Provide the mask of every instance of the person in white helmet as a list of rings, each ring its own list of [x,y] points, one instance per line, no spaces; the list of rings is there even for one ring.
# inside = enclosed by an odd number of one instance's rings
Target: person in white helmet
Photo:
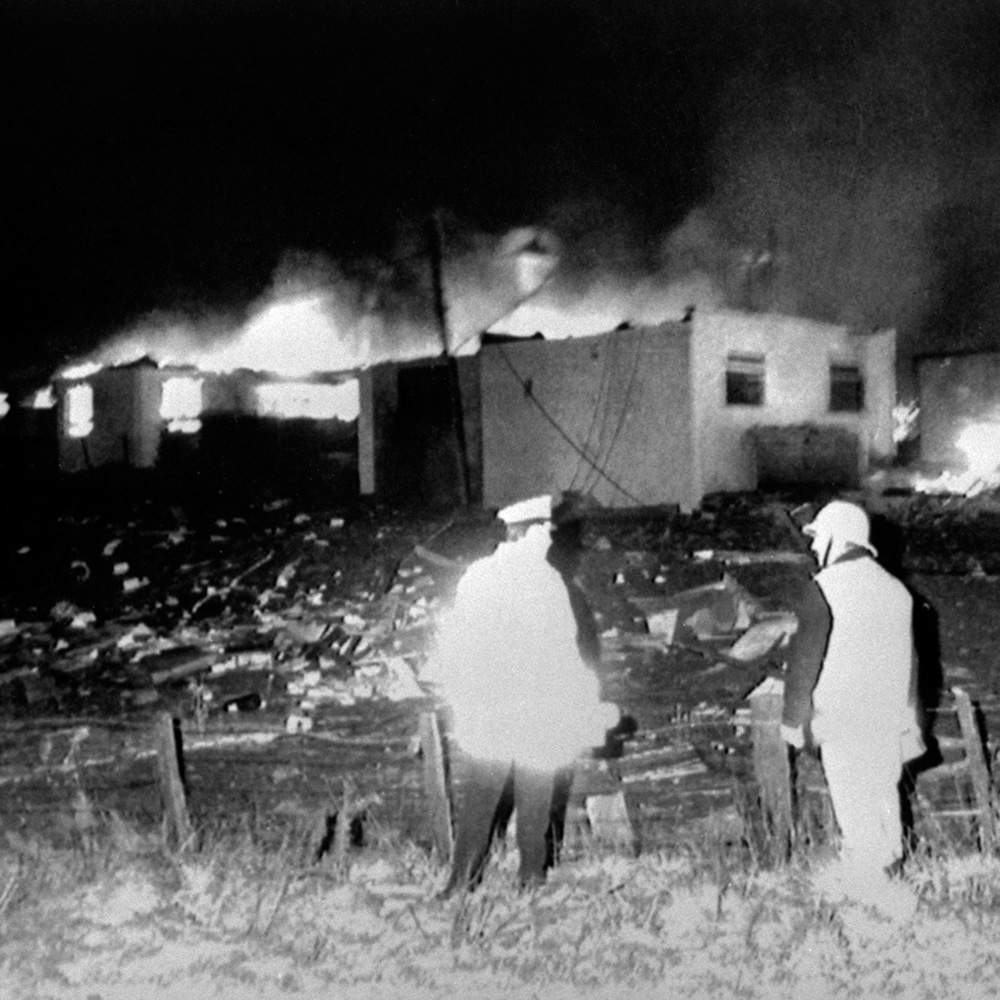
[[[787,743],[801,750],[809,738],[819,749],[840,835],[841,858],[861,877],[898,870],[904,853],[899,784],[905,762],[923,753],[915,703],[915,655],[913,637],[913,601],[908,589],[877,562],[867,514],[857,504],[836,500],[826,504],[804,529],[819,567],[811,590],[799,608],[799,628],[788,650],[782,732]]]
[[[527,886],[541,882],[554,858],[551,826],[556,775],[587,748],[600,746],[621,717],[616,705],[601,702],[598,677],[582,654],[570,590],[555,555],[552,498],[546,495],[517,503],[498,512],[508,538],[490,555],[473,563],[459,580],[453,605],[441,616],[426,676],[437,685],[453,716],[450,737],[455,826],[455,840],[450,876],[441,898],[460,888],[473,889],[481,878],[494,837],[505,821],[504,800],[512,788],[521,884]]]

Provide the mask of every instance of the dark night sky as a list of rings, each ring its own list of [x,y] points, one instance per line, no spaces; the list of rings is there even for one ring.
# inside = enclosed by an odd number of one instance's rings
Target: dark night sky
[[[563,239],[568,271],[660,274],[666,281],[693,270],[719,276],[739,255],[773,242],[782,272],[782,304],[822,318],[898,326],[910,346],[996,345],[1000,284],[1000,182],[998,160],[1000,5],[966,0],[296,0],[7,0],[2,19],[7,165],[8,294],[14,301],[0,336],[0,372],[53,363],[90,347],[152,309],[240,309],[265,290],[282,255],[295,250],[339,262],[399,259],[435,207],[471,231],[498,234],[517,224],[551,225]]]

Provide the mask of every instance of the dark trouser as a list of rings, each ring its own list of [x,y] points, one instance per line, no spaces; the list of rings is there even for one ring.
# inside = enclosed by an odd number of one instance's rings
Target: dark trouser
[[[445,896],[461,886],[472,890],[481,880],[494,835],[504,829],[513,809],[516,813],[516,832],[520,861],[519,878],[523,885],[541,882],[552,859],[551,816],[556,775],[554,771],[530,768],[514,763],[482,760],[458,753],[452,762],[452,781],[456,789],[455,816],[456,834],[450,878],[444,892]]]

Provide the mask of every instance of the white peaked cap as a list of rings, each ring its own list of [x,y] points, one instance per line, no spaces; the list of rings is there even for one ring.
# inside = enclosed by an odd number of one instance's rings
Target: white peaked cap
[[[519,501],[498,511],[497,517],[508,525],[532,521],[547,521],[552,519],[552,495],[542,495]]]

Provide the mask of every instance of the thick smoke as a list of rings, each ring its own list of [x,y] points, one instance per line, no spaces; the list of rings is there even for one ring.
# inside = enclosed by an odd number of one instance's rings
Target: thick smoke
[[[760,61],[731,81],[723,98],[721,124],[714,141],[714,191],[703,212],[753,257],[761,253],[773,263],[765,293],[774,307],[841,322],[898,327],[903,358],[920,350],[997,345],[994,307],[1000,303],[1000,254],[997,172],[1000,138],[992,111],[997,85],[994,63],[1000,31],[999,11],[981,3],[911,0],[894,5],[875,36],[855,35],[832,60],[785,72],[780,62]],[[753,295],[752,280],[743,287],[744,295]]]

